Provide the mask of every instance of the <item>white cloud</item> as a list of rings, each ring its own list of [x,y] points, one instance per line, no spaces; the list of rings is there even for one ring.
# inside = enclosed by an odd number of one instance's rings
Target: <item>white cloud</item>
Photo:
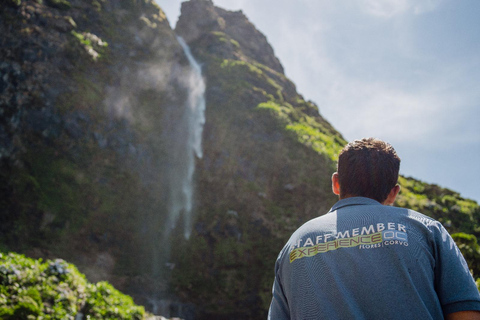
[[[398,14],[404,13],[409,7],[408,0],[364,0],[360,2],[364,11],[369,14],[380,17],[385,18],[389,18]]]
[[[367,13],[371,15],[383,18],[389,18],[411,11],[415,14],[420,14],[428,12],[434,10],[442,0],[363,0],[359,3],[361,3],[362,9]]]
[[[325,91],[329,93],[321,98],[321,105],[327,106],[324,113],[325,117],[334,123],[348,139],[370,136],[375,136],[391,140],[406,140],[418,145],[437,136],[445,128],[441,125],[445,119],[447,113],[448,105],[438,97],[429,93],[417,93],[407,92],[384,83],[370,83],[348,78],[348,76],[337,74],[333,80],[333,87]]]
[[[420,1],[414,2],[413,7],[413,12],[416,14],[421,14],[429,12],[434,10],[439,6],[442,1],[443,0],[423,0],[425,1]]]

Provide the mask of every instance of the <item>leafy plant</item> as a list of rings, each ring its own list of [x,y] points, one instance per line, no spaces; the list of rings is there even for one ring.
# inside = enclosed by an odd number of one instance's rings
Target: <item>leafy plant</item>
[[[52,261],[35,260],[16,253],[0,253],[0,318],[5,320],[22,319],[74,319],[76,315],[80,313],[88,319],[143,319],[145,314],[144,307],[134,305],[132,298],[121,293],[107,282],[101,282],[94,284],[88,282],[83,274],[79,272],[75,266],[60,259]]]

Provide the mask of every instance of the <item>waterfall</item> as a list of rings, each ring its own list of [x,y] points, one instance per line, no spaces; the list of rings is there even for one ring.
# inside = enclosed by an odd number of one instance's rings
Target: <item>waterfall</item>
[[[205,121],[205,83],[202,76],[200,64],[196,61],[191,52],[189,47],[181,37],[177,37],[178,41],[182,47],[192,69],[186,80],[186,85],[188,90],[187,105],[182,121],[186,131],[182,136],[187,139],[184,141],[177,141],[176,150],[172,150],[174,153],[174,164],[172,174],[170,190],[170,197],[168,206],[169,222],[168,228],[174,229],[181,214],[183,214],[184,224],[184,236],[188,239],[191,233],[192,227],[193,189],[193,178],[195,167],[195,155],[199,158],[203,156],[202,149],[202,134]]]
[[[202,136],[205,119],[205,90],[206,86],[201,71],[201,66],[194,58],[188,46],[181,37],[177,37],[179,43],[182,47],[190,65],[190,69],[179,77],[179,83],[186,89],[185,106],[174,106],[167,111],[165,127],[166,154],[167,164],[164,172],[167,186],[166,194],[161,198],[165,201],[164,208],[167,219],[162,221],[161,217],[157,215],[157,221],[153,223],[154,227],[163,226],[156,230],[152,257],[152,277],[156,291],[148,300],[152,313],[169,317],[172,309],[176,309],[181,313],[182,305],[173,301],[168,289],[171,270],[176,266],[170,262],[171,236],[173,231],[181,221],[183,225],[183,237],[188,240],[192,231],[193,223],[194,187],[195,157],[202,158]]]
[[[182,47],[189,62],[191,69],[185,82],[188,92],[187,101],[187,105],[178,128],[176,142],[172,147],[172,166],[170,171],[169,196],[167,207],[168,217],[167,229],[164,234],[168,237],[171,231],[176,225],[181,215],[184,223],[184,234],[185,238],[189,239],[192,229],[192,214],[194,190],[193,182],[193,178],[195,167],[195,156],[202,158],[202,138],[203,126],[205,122],[205,99],[204,95],[205,91],[205,83],[202,76],[200,64],[194,58],[188,46],[181,37],[177,37],[178,41]]]

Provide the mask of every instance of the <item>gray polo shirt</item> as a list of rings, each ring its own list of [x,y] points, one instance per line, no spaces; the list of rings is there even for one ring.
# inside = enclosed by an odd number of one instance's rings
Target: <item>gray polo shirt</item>
[[[268,318],[272,320],[293,319],[442,319],[444,314],[464,310],[480,310],[480,295],[463,257],[451,237],[441,224],[433,219],[412,210],[382,205],[371,198],[353,197],[338,201],[328,213],[304,224],[293,234],[279,255],[275,267],[275,280],[273,288],[273,295]]]

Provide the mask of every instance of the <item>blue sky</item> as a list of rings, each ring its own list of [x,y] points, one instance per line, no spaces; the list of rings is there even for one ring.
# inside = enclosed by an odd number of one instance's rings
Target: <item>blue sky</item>
[[[321,114],[349,140],[370,136],[375,136],[391,143],[402,159],[401,173],[460,192],[462,196],[480,201],[480,132],[480,19],[480,0],[306,0],[214,0],[215,5],[230,10],[242,10],[252,23],[266,36],[285,69],[285,73],[297,86],[297,92],[318,105]],[[181,0],[157,0],[173,27],[180,13]]]

